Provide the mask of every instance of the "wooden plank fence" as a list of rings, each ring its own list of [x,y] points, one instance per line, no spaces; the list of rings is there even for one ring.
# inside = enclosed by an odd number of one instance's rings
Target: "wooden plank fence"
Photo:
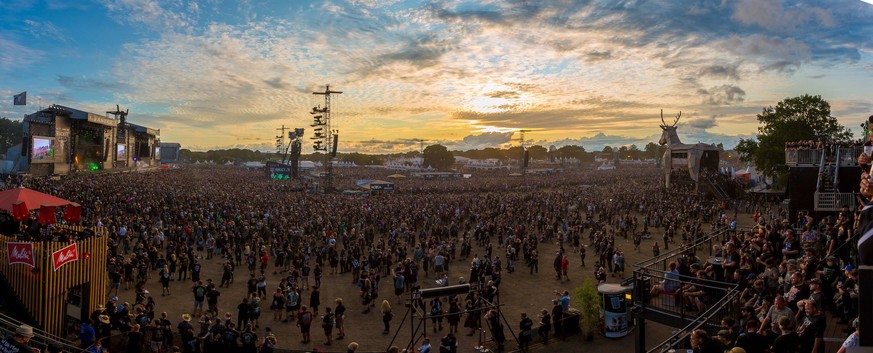
[[[98,306],[105,303],[108,283],[107,272],[108,233],[105,228],[90,228],[95,234],[77,242],[78,260],[67,263],[55,271],[52,264],[52,254],[72,243],[43,241],[33,243],[33,257],[36,268],[32,270],[28,265],[18,264],[10,265],[8,250],[4,243],[20,241],[14,236],[0,235],[0,250],[5,254],[0,261],[0,272],[11,288],[18,300],[36,321],[42,330],[54,335],[65,337],[65,325],[67,309],[67,295],[70,288],[82,285],[88,289],[82,291],[81,305],[83,313],[89,313]],[[57,228],[81,232],[85,227],[72,225],[58,225]]]

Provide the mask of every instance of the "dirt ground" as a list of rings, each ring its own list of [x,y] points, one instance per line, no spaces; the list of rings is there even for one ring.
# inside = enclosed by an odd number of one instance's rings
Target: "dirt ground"
[[[411,332],[420,321],[416,318],[408,318],[397,331],[406,310],[402,305],[396,304],[390,280],[382,282],[379,291],[379,302],[389,297],[395,313],[391,326],[391,334],[383,335],[381,316],[376,309],[364,315],[357,285],[352,284],[350,274],[332,275],[326,272],[323,277],[321,291],[322,315],[326,304],[333,306],[334,298],[343,297],[348,310],[345,323],[347,336],[344,340],[334,341],[331,346],[325,346],[323,332],[313,323],[312,343],[303,344],[299,328],[293,323],[275,322],[269,309],[269,299],[262,301],[263,311],[257,333],[262,336],[265,327],[271,327],[278,340],[278,348],[303,351],[310,351],[316,348],[323,352],[344,352],[348,342],[360,343],[359,352],[383,352],[390,346],[393,335],[397,333],[394,344],[404,348],[410,340]],[[536,313],[545,308],[550,308],[555,290],[571,290],[580,285],[584,277],[593,277],[594,250],[589,249],[584,268],[581,266],[578,254],[572,253],[570,259],[569,282],[563,283],[555,279],[551,264],[556,245],[540,244],[540,273],[531,275],[525,265],[519,264],[515,273],[504,272],[500,298],[503,312],[511,327],[516,333],[521,312],[528,312],[537,323]],[[570,336],[565,342],[551,340],[549,345],[536,344],[531,347],[534,352],[631,352],[634,348],[634,332],[623,338],[611,339],[596,335],[593,341],[585,341],[581,335]],[[164,297],[154,275],[146,287],[157,302],[157,312],[166,311],[174,327],[181,319],[181,314],[193,312],[192,283],[173,281],[170,285],[172,295]],[[245,282],[248,278],[247,269],[237,268],[236,281],[227,288],[220,288],[219,310],[236,316],[236,307],[245,295]],[[652,240],[643,240],[640,251],[634,250],[630,239],[616,238],[616,246],[625,252],[628,272],[624,276],[632,276],[633,264],[651,257],[653,239],[660,239],[660,235],[656,229]],[[666,339],[674,329],[649,322],[646,332],[646,346],[651,347]],[[209,260],[201,260],[205,265],[200,277],[220,282],[222,268],[219,256]],[[459,352],[473,352],[478,343],[479,336],[467,337],[465,328],[459,327]],[[450,265],[450,278],[453,285],[461,275],[466,278],[469,274],[468,262],[457,258]],[[437,348],[440,337],[448,333],[447,324],[442,331],[434,332],[429,321],[426,334]],[[272,260],[268,278],[268,294],[272,292],[282,275],[272,275]],[[121,302],[134,302],[134,291],[122,289],[119,295]],[[515,350],[516,344],[512,340],[509,330],[506,330],[508,351]],[[751,216],[740,214],[740,225],[752,223]],[[308,304],[310,291],[304,291],[304,304]],[[620,278],[609,276],[608,283],[618,283]],[[424,286],[436,286],[433,280],[426,280]],[[474,246],[474,252],[483,253],[482,249]],[[503,252],[495,245],[495,255]],[[422,343],[418,339],[415,348]]]

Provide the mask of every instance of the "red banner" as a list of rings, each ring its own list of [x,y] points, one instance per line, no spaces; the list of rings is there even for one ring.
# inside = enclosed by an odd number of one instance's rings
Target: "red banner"
[[[35,265],[33,254],[33,243],[13,242],[7,242],[7,251],[10,265],[15,264],[24,264],[30,266],[32,269]]]
[[[53,270],[57,271],[60,267],[69,262],[78,260],[79,256],[76,243],[73,243],[68,246],[61,249],[53,253]]]

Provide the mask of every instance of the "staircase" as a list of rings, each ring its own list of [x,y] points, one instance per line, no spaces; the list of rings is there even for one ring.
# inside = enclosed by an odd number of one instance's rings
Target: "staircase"
[[[59,351],[70,353],[89,353],[85,350],[80,348],[77,344],[57,336],[52,335],[34,326],[33,331],[34,335],[29,342],[29,346],[40,349],[41,352],[49,352],[48,347],[52,347]],[[17,328],[24,323],[9,316],[4,313],[0,313],[0,333],[4,336],[10,337],[14,335]]]

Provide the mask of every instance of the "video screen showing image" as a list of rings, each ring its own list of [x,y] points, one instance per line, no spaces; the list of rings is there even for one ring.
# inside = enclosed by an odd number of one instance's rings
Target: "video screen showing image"
[[[155,155],[154,153],[155,158],[160,158],[160,152],[161,148],[158,146],[156,146],[155,149]]]
[[[50,161],[54,159],[53,140],[48,138],[33,137],[32,154],[32,161],[36,162],[43,161]]]
[[[117,147],[117,152],[116,154],[117,160],[126,160],[127,158],[127,154],[126,145],[124,144],[118,144]]]

